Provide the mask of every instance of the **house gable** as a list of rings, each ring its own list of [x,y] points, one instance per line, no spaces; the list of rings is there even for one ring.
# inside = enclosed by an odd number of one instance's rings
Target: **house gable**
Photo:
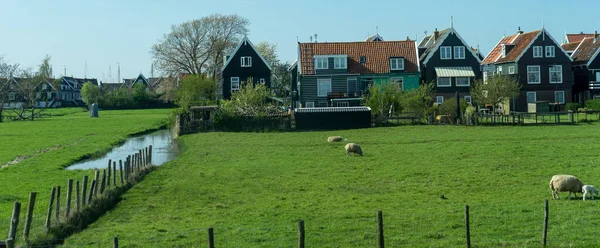
[[[247,46],[249,45],[254,52],[262,61],[267,67],[271,72],[273,70],[269,64],[259,52],[250,40],[245,36],[240,43],[233,52],[228,60],[224,62],[224,67],[223,65],[222,71],[224,71],[233,59],[238,53],[238,52],[242,47],[243,46]],[[255,61],[251,62],[254,63],[254,62]]]
[[[447,46],[446,40],[450,37],[452,44],[457,44],[455,40],[458,40],[465,48],[465,57],[468,57],[467,53],[477,60],[478,64],[480,64],[481,60],[464,40],[458,33],[454,28],[450,28],[450,29],[444,32],[442,37],[438,38],[441,40],[430,50],[432,51],[427,52],[425,59],[422,61],[425,66],[433,56],[439,56],[439,50],[441,46]],[[430,37],[430,40],[426,43],[432,42]]]
[[[271,74],[272,76],[271,68],[267,61],[262,56],[250,41],[245,37],[238,46],[227,61],[222,70],[222,86],[221,91],[223,98],[228,99],[231,97],[232,84],[232,80],[241,83],[246,81],[250,78],[252,78],[254,83],[264,82],[267,87],[270,87],[271,83]],[[242,57],[250,57],[250,66],[242,66]]]
[[[545,55],[545,46],[554,46],[554,58],[567,58],[571,63],[573,60],[571,57],[555,39],[543,28],[537,35],[527,46],[516,59],[515,62],[519,62],[522,57],[526,54],[530,54],[533,59],[533,46],[544,46],[543,50],[544,58],[547,59]]]

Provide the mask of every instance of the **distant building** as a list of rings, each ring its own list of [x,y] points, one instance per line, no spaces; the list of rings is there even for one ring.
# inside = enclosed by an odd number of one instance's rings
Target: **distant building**
[[[231,93],[240,89],[241,84],[251,78],[252,78],[254,84],[259,83],[264,83],[269,89],[271,85],[272,68],[250,41],[247,37],[244,37],[240,43],[236,48],[231,55],[226,56],[224,65],[222,69],[222,97],[225,99],[231,99]]]

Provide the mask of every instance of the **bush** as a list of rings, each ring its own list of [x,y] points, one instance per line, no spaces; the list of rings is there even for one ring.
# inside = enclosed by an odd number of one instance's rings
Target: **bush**
[[[444,101],[440,106],[439,104],[439,113],[442,115],[446,115],[450,116],[451,119],[454,119],[456,116],[456,97],[455,99],[454,97]],[[460,113],[464,113],[466,109],[468,104],[465,100],[461,98],[460,101]]]
[[[589,100],[585,102],[585,106],[587,109],[596,110],[600,110],[600,100]]]
[[[568,111],[570,110],[574,112],[577,112],[579,108],[582,108],[581,104],[577,103],[567,103],[565,107],[565,110]]]

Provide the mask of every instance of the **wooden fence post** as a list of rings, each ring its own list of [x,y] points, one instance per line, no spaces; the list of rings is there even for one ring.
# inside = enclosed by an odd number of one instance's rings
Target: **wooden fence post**
[[[543,247],[546,247],[547,243],[547,233],[548,225],[549,213],[549,209],[548,200],[545,200],[545,205],[544,220],[543,235],[543,239],[542,241]]]
[[[384,248],[384,238],[383,219],[382,212],[380,209],[377,213],[378,229],[378,238],[379,248]]]
[[[151,166],[152,164],[152,145],[150,145],[149,148],[149,162]]]
[[[118,237],[114,237],[113,242],[113,248],[118,248]]]
[[[96,192],[97,185],[97,181],[96,180],[92,180],[90,187],[90,192],[88,198],[88,204],[90,204],[94,195],[94,192]]]
[[[116,186],[116,181],[117,183],[116,177],[117,179],[116,172],[116,161],[114,161],[113,164],[113,184],[115,188]]]
[[[86,175],[83,176],[82,193],[82,206],[86,205],[86,197],[88,181],[88,176]]]
[[[66,204],[65,215],[65,219],[67,219],[69,217],[71,204],[72,195],[73,181],[72,179],[68,179],[67,190]]]
[[[21,203],[19,202],[15,202],[11,219],[11,223],[9,231],[8,239],[11,239],[14,243],[15,239],[19,220]]]
[[[304,248],[305,246],[305,233],[304,222],[303,220],[299,220],[298,223],[298,247],[300,248]]]
[[[107,185],[105,186],[110,187],[111,175],[112,162],[109,158],[108,164]]]
[[[75,184],[76,192],[76,213],[80,211],[81,201],[80,186],[80,182],[78,179]]]
[[[208,228],[208,247],[210,248],[214,248],[214,231],[212,227],[210,228]]]
[[[119,167],[120,177],[120,181],[122,186],[124,185],[123,170],[123,165],[122,160],[119,160]]]
[[[98,185],[100,181],[100,172],[101,171],[97,170],[95,172],[95,178],[96,184],[94,188],[94,192],[93,190],[94,195],[97,195],[98,187]]]
[[[145,163],[147,167],[149,164],[149,147],[146,147],[145,150]]]
[[[25,240],[28,240],[28,238],[30,231],[31,224],[33,216],[33,214],[36,198],[36,192],[30,192],[29,200],[28,205],[28,209],[25,223],[24,232],[23,236]]]
[[[45,226],[46,224],[46,229],[49,229],[51,224],[51,220],[52,214],[53,206],[55,195],[56,188],[54,186],[51,191],[51,195],[48,208],[47,216]]]
[[[61,190],[61,186],[57,186],[56,195],[56,214],[57,223],[59,223],[60,218],[60,200]]]
[[[14,244],[15,242],[14,240],[9,238],[9,239],[6,240],[6,247],[9,248],[14,248]]]
[[[470,236],[470,229],[469,212],[469,207],[467,204],[465,207],[465,217],[466,235],[466,247],[469,248],[471,247]]]
[[[105,189],[106,183],[106,170],[103,170],[101,182],[100,187],[100,194],[104,194],[103,193]]]

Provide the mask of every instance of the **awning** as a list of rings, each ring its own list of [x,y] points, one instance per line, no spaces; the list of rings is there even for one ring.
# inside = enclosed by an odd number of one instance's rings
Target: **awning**
[[[475,77],[472,67],[436,67],[435,70],[438,78],[439,77]]]

